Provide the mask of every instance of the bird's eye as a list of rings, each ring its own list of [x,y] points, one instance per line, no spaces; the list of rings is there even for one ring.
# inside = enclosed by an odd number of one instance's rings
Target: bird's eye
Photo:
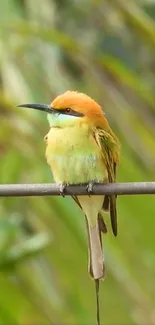
[[[66,108],[66,112],[68,113],[72,110],[70,108]]]

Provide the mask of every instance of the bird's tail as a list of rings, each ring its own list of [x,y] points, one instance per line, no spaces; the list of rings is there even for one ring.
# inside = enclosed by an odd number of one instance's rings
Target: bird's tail
[[[102,218],[100,214],[96,223],[93,227],[88,221],[86,216],[86,222],[88,234],[88,244],[89,260],[89,264],[88,268],[90,274],[93,279],[104,279],[105,277],[105,269],[104,258],[102,248],[102,243],[101,232],[106,232],[106,227]]]

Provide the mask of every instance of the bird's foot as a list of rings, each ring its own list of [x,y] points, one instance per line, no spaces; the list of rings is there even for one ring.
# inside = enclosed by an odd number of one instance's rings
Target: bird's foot
[[[65,191],[67,184],[65,182],[61,182],[63,183],[60,183],[59,190],[61,196],[64,197],[65,197]]]
[[[89,195],[90,195],[94,192],[93,191],[94,182],[89,182],[86,187],[86,189]]]

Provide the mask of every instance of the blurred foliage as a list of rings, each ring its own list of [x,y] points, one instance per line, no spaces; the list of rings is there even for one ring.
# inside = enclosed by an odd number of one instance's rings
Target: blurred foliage
[[[8,0],[0,2],[0,170],[0,183],[23,183],[52,182],[52,177],[44,157],[45,146],[43,138],[48,130],[47,117],[38,112],[16,108],[16,104],[27,102],[49,103],[54,97],[68,89],[76,89],[87,93],[101,103],[109,121],[122,143],[122,153],[118,181],[152,181],[155,176],[155,74],[155,1],[139,0],[131,1],[117,0],[65,0]],[[95,306],[94,287],[87,274],[87,250],[84,218],[70,198],[44,197],[42,198],[2,198],[0,208],[0,324],[47,324],[93,324],[95,320]],[[111,232],[105,236],[104,241],[107,269],[107,279],[101,286],[101,317],[105,325],[118,324],[155,324],[155,287],[154,283],[155,265],[155,219],[154,221],[155,205],[153,196],[118,197],[119,229],[119,237],[113,238]]]

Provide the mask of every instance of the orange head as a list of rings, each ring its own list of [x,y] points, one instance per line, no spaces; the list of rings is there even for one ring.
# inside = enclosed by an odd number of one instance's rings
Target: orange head
[[[82,116],[82,120],[80,121],[85,123],[87,122],[97,126],[102,126],[102,127],[107,125],[107,121],[105,118],[103,111],[101,107],[97,102],[87,95],[86,94],[75,91],[66,91],[66,92],[56,97],[52,103],[51,104],[52,107],[59,112],[59,111],[63,112],[68,111],[68,116],[70,113],[70,116],[74,112]]]
[[[48,113],[48,117],[50,124],[54,126],[54,122],[62,125],[60,126],[72,125],[76,124],[76,122],[85,123],[89,123],[96,126],[103,128],[108,128],[108,123],[105,117],[100,105],[90,97],[88,95],[74,91],[66,91],[66,92],[56,97],[50,105],[42,104],[24,104],[18,106],[33,108],[45,111]]]

